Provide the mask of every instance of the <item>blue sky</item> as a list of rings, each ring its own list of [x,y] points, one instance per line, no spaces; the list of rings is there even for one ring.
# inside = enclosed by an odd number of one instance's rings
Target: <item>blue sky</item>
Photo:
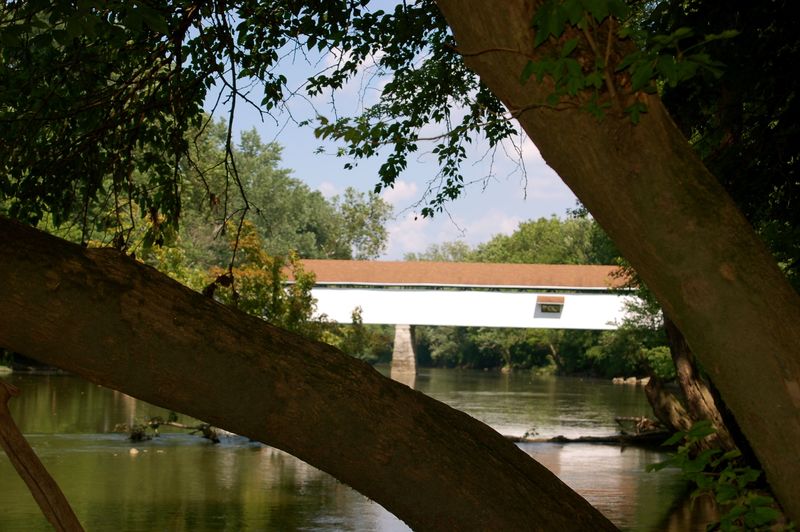
[[[510,234],[521,221],[554,215],[564,217],[567,209],[575,206],[575,197],[541,158],[537,149],[529,139],[522,138],[496,151],[493,158],[487,154],[488,145],[479,143],[473,148],[471,158],[463,167],[465,181],[474,183],[467,187],[461,197],[447,205],[447,212],[425,219],[418,215],[424,193],[438,169],[435,156],[422,147],[393,188],[383,192],[382,197],[394,207],[394,218],[388,223],[389,241],[383,260],[401,260],[405,253],[424,251],[429,245],[462,239],[471,246],[486,241],[498,233]],[[234,128],[239,131],[255,128],[264,141],[276,141],[283,146],[283,167],[291,169],[294,176],[327,196],[339,195],[348,185],[363,191],[372,190],[377,180],[377,170],[383,159],[361,161],[353,171],[342,168],[348,159],[335,157],[335,144],[325,144],[325,153],[315,153],[323,143],[314,137],[312,126],[298,127],[295,122],[314,117],[317,112],[330,117],[334,113],[330,94],[311,99],[294,97],[282,113],[262,118],[254,108],[239,99]],[[384,80],[374,77],[367,66],[362,76],[354,80],[335,95],[335,109],[341,115],[353,115],[376,98]],[[311,64],[307,58],[286,59],[282,65],[290,87],[296,87],[312,72],[332,63],[329,56]],[[257,102],[261,100],[259,88],[253,85],[251,99]],[[226,112],[224,107],[216,109],[219,117]]]

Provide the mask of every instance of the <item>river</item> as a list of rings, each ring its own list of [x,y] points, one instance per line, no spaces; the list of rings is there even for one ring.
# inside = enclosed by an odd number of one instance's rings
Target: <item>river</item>
[[[24,392],[10,403],[12,414],[52,475],[57,479],[87,531],[321,530],[400,531],[409,529],[389,512],[331,477],[281,451],[237,437],[224,437],[219,445],[189,434],[164,430],[158,439],[133,444],[122,434],[111,432],[117,424],[167,414],[164,410],[71,376],[45,376],[14,374],[5,378]],[[543,437],[611,434],[616,431],[615,416],[648,415],[649,409],[641,387],[614,385],[606,381],[557,377],[537,377],[525,372],[509,374],[474,371],[422,369],[414,382],[415,388],[479,419],[504,434],[519,436],[529,431]],[[544,464],[624,530],[688,530],[697,525],[689,522],[685,510],[678,510],[686,489],[675,470],[645,473],[645,465],[664,459],[664,455],[653,451],[604,445],[535,443],[520,447]],[[4,455],[0,455],[0,531],[50,530],[34,501]]]

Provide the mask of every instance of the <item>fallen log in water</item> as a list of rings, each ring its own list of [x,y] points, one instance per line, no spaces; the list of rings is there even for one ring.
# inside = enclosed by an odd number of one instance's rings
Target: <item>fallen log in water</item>
[[[612,444],[624,446],[657,447],[662,447],[664,442],[673,434],[657,422],[646,417],[639,416],[629,417],[616,417],[615,420],[621,429],[621,433],[605,436],[582,436],[575,438],[568,438],[562,435],[548,438],[532,437],[535,432],[534,428],[522,436],[505,436],[510,440],[516,443],[589,443]],[[626,430],[627,426],[631,430]]]
[[[562,435],[548,438],[535,438],[524,436],[512,436],[508,435],[505,437],[516,443],[588,443],[611,444],[626,446],[653,447],[662,447],[664,442],[672,435],[668,430],[659,430],[650,432],[637,434],[616,434],[604,436],[582,436],[575,438],[568,438]]]

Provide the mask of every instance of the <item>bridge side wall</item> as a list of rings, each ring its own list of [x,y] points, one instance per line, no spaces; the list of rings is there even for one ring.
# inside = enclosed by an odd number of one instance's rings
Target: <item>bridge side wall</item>
[[[562,311],[557,313],[543,313],[536,300],[541,296],[553,296],[553,292],[516,292],[401,289],[314,288],[311,293],[317,300],[318,311],[341,323],[349,323],[354,307],[361,307],[363,322],[371,324],[403,324],[445,326],[467,326],[605,330],[617,328],[626,314],[625,301],[632,296],[604,293],[575,294],[557,293],[564,298]]]

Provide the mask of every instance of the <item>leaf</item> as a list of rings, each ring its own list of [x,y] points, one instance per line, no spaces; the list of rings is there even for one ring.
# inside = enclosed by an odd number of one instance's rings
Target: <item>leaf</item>
[[[640,120],[640,115],[647,112],[647,106],[642,102],[635,102],[634,104],[625,109],[625,111],[630,117],[633,124],[638,124]]]
[[[630,10],[627,4],[624,0],[608,0],[608,9],[610,14],[616,18],[620,20],[626,19],[630,14]]]
[[[654,73],[652,63],[649,62],[645,63],[641,63],[635,66],[631,76],[632,90],[637,91],[649,84],[653,77]]]
[[[690,440],[698,440],[706,437],[716,432],[716,429],[712,425],[711,421],[707,420],[703,420],[696,423],[691,427],[687,433],[687,438]]]
[[[532,25],[535,29],[534,47],[538,47],[551,36],[559,37],[564,32],[568,16],[561,3],[554,0],[548,0],[537,10],[533,18]]]
[[[648,472],[659,471],[671,466],[675,464],[669,459],[664,461],[648,464],[646,466],[646,471]]]
[[[602,22],[609,14],[609,4],[608,0],[580,0],[585,10],[598,22]]]
[[[568,40],[565,42],[560,55],[562,58],[566,58],[568,56],[574,51],[578,44],[578,38],[574,38]]]
[[[732,486],[728,484],[721,484],[716,487],[716,492],[715,499],[717,503],[722,504],[728,503],[736,498],[738,494],[738,490]]]
[[[521,74],[520,79],[521,84],[525,84],[531,76],[537,69],[537,64],[534,62],[529,60],[526,64]]]
[[[140,4],[138,8],[141,14],[142,20],[152,31],[164,35],[168,34],[169,30],[167,22],[160,12],[145,5]]]
[[[686,433],[682,431],[678,431],[665,441],[661,446],[672,446],[682,441],[686,437]]]
[[[776,521],[781,517],[781,513],[775,509],[767,506],[762,506],[751,509],[745,517],[745,525],[751,528],[760,527]]]
[[[584,19],[585,15],[585,9],[581,0],[570,0],[563,3],[563,7],[568,20],[571,25],[576,25]]]

